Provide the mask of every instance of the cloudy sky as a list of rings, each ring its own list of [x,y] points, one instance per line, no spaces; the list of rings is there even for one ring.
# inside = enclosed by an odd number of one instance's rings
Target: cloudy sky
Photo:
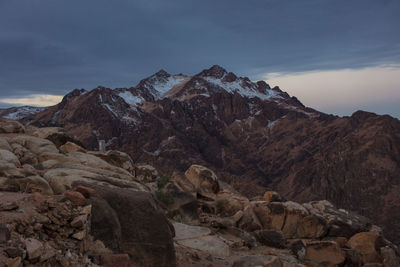
[[[200,1],[188,0],[117,0],[113,1],[97,0],[39,0],[0,0],[0,108],[20,104],[46,105],[56,103],[60,97],[75,88],[91,89],[99,85],[111,87],[126,87],[136,85],[139,80],[161,69],[174,73],[194,74],[216,63],[240,76],[248,76],[253,79],[263,79],[298,97],[305,104],[329,113],[348,115],[359,109],[400,117],[400,0],[252,0],[245,1],[227,0]]]

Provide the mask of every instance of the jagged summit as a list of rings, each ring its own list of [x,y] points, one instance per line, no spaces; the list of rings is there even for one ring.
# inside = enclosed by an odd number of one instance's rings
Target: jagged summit
[[[228,72],[225,69],[218,65],[213,65],[211,68],[207,69],[204,70],[197,75],[195,76],[207,77],[211,76],[212,77],[219,79],[223,78]]]
[[[162,69],[160,70],[156,73],[152,76],[164,77],[168,77],[172,75],[170,74],[163,69]]]
[[[227,71],[219,65],[213,65],[211,68],[203,70],[198,74],[193,76],[189,76],[181,74],[170,74],[162,69],[156,73],[140,81],[138,85],[131,91],[137,91],[146,100],[149,96],[153,99],[158,99],[169,98],[178,99],[182,101],[189,99],[197,95],[208,96],[218,92],[225,91],[231,94],[239,94],[245,97],[253,98],[256,97],[264,100],[281,98],[280,92],[271,90],[268,84],[263,81],[255,82],[250,81],[247,77],[238,77],[233,73]]]

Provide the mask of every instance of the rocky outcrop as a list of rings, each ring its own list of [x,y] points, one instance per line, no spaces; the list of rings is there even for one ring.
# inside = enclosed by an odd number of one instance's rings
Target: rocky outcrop
[[[1,126],[5,129],[0,136],[0,176],[1,190],[9,192],[0,193],[0,221],[9,216],[5,224],[3,238],[8,244],[1,247],[9,258],[0,258],[3,264],[30,263],[55,266],[66,266],[70,264],[90,266],[118,264],[129,266],[134,262],[140,266],[175,266],[176,261],[173,243],[174,230],[158,205],[148,186],[140,181],[135,176],[133,161],[127,154],[118,151],[90,152],[73,142],[73,138],[65,138],[63,130],[58,128],[42,129],[31,127],[25,128],[17,122],[10,122],[10,126],[5,123]],[[7,198],[13,197],[19,199],[10,203],[2,199],[2,194]],[[31,195],[35,200],[32,205],[39,201],[40,205],[32,207],[30,201]],[[11,248],[8,242],[9,238],[13,239]],[[20,249],[18,253],[13,250]],[[92,248],[85,247],[89,244]]]
[[[301,204],[290,201],[285,201],[275,192],[268,192],[263,196],[256,199],[267,199],[251,201],[228,188],[224,187],[211,198],[206,198],[202,195],[195,192],[199,205],[199,222],[194,220],[173,224],[177,233],[175,240],[178,255],[182,247],[211,255],[203,258],[204,262],[213,258],[223,257],[226,265],[239,266],[299,266],[303,263],[307,266],[359,266],[363,264],[396,264],[400,258],[396,246],[384,238],[381,230],[368,219],[342,209],[337,209],[328,200],[316,201]],[[173,180],[168,183],[175,183],[184,181],[185,176],[175,175]],[[208,177],[197,176],[196,183],[202,183],[202,179],[208,182]],[[249,254],[241,252],[245,248],[250,249]],[[193,186],[182,187],[192,192]],[[190,226],[190,224],[198,225],[200,221],[200,226]],[[212,179],[218,183],[218,179]],[[263,256],[253,254],[265,254]]]

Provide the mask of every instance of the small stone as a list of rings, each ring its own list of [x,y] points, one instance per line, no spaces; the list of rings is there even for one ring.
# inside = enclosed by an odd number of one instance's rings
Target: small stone
[[[91,188],[84,186],[78,186],[73,189],[73,190],[78,192],[82,194],[85,198],[89,198],[94,194],[95,190]]]
[[[41,256],[43,248],[43,246],[41,242],[33,238],[27,238],[25,241],[25,243],[27,254],[29,260],[35,259]]]
[[[264,200],[269,203],[272,202],[281,202],[282,200],[281,196],[277,192],[273,191],[268,191],[266,192],[265,192],[264,196]]]
[[[42,194],[38,192],[34,192],[30,197],[30,201],[31,199],[32,201],[38,203],[36,204],[41,204],[45,202],[46,199],[45,198]]]
[[[9,211],[17,209],[19,207],[17,203],[15,202],[7,202],[3,203],[0,203],[0,211]]]
[[[54,257],[55,255],[56,257],[57,252],[54,248],[47,244],[45,244],[44,248],[44,252],[41,256],[40,258],[40,262],[43,262],[48,260]]]
[[[5,250],[6,253],[10,258],[21,257],[23,256],[23,250],[19,248],[11,247],[10,247]]]
[[[305,257],[306,253],[306,245],[302,240],[298,240],[290,245],[290,249],[295,256],[300,260],[303,261]]]
[[[59,225],[60,224],[60,220],[53,214],[49,212],[48,214],[48,218],[55,224]]]
[[[5,224],[0,224],[0,244],[3,243],[7,242],[10,238],[10,232],[8,228]]]
[[[34,230],[37,231],[41,231],[42,230],[42,226],[44,226],[40,223],[35,223],[33,227]]]
[[[73,219],[72,223],[71,221],[71,226],[75,228],[82,228],[86,223],[87,219],[87,215],[80,215]]]
[[[18,267],[20,266],[22,261],[21,257],[17,257],[11,260],[7,263],[7,267]]]
[[[29,225],[25,230],[24,234],[26,235],[24,236],[30,236],[34,234],[34,230],[33,226]]]
[[[73,205],[77,206],[81,206],[85,205],[86,201],[85,197],[79,192],[75,191],[66,191],[64,194],[65,199],[66,199],[70,200]]]
[[[101,262],[104,267],[113,267],[117,266],[122,267],[127,267],[131,266],[131,262],[128,254],[104,254],[102,255],[101,256]]]
[[[81,211],[80,210],[80,214],[85,215],[83,214],[87,215],[91,214],[92,205],[88,205],[84,207],[83,207]]]
[[[79,232],[78,232],[72,235],[72,237],[78,240],[82,240],[84,239],[86,235],[86,231],[84,230]]]

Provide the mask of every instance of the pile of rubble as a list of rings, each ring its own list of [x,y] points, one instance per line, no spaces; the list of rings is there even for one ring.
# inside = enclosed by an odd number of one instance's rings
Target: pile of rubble
[[[92,188],[78,187],[73,190],[57,196],[44,196],[39,193],[28,194],[9,192],[0,193],[0,265],[12,267],[37,265],[42,266],[97,266],[101,265],[112,266],[111,262],[116,262],[128,264],[129,258],[128,254],[122,255],[114,254],[100,241],[94,241],[90,233],[91,205],[86,205],[86,197],[93,193]]]

